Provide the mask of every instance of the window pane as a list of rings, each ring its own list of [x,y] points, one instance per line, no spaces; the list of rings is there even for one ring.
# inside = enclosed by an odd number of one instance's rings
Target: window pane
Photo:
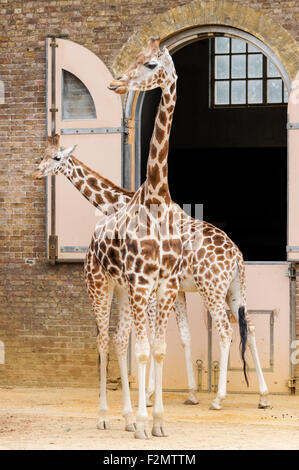
[[[236,39],[232,39],[232,53],[245,53],[246,51],[246,42],[242,40]]]
[[[270,103],[278,103],[282,102],[282,80],[280,79],[268,79],[267,82],[268,89],[267,92],[267,102]]]
[[[229,38],[221,37],[219,37],[215,39],[215,52],[218,53],[229,53]]]
[[[280,77],[280,73],[279,72],[275,66],[275,65],[270,62],[268,58],[267,60],[267,73],[268,77]]]
[[[223,81],[219,82],[215,82],[215,104],[229,104],[229,82],[227,81]]]
[[[215,77],[219,79],[220,78],[229,78],[229,56],[216,56],[215,59],[215,66],[216,72]]]
[[[248,76],[249,78],[262,77],[263,73],[263,59],[262,54],[254,54],[248,56]]]
[[[262,103],[263,101],[263,93],[262,80],[249,80],[248,83],[248,103],[252,104],[257,103]]]
[[[239,56],[232,56],[232,78],[245,78],[246,76],[246,57],[245,55],[241,55]]]
[[[248,43],[248,52],[259,52],[261,51],[252,45]]]
[[[94,103],[92,98],[88,90],[82,82],[76,76],[69,72],[65,70],[62,71],[63,77],[62,115],[62,120],[79,119],[96,119],[96,113]]]
[[[244,80],[240,81],[232,81],[231,86],[232,84],[232,98],[231,100],[232,104],[245,104],[246,102],[246,82],[247,81]]]

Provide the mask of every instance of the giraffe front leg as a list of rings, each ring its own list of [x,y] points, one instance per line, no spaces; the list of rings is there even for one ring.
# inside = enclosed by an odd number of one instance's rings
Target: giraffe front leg
[[[136,424],[131,403],[130,390],[128,378],[127,353],[130,331],[131,333],[133,319],[128,299],[128,294],[126,290],[117,289],[116,294],[118,302],[119,312],[119,319],[114,337],[114,343],[115,349],[118,359],[120,370],[122,386],[123,402],[123,406],[122,415],[125,420],[125,430],[129,432],[135,432],[136,428]]]
[[[158,293],[157,300],[157,311],[155,329],[154,352],[155,386],[155,398],[153,412],[153,422],[152,435],[158,437],[167,437],[168,433],[164,418],[164,412],[162,392],[163,363],[166,353],[166,333],[169,315],[173,309],[177,294],[177,292],[169,291],[164,284]]]
[[[145,391],[146,383],[146,365],[149,357],[150,351],[149,344],[147,338],[140,338],[136,337],[135,352],[138,370],[138,411],[136,417],[136,425],[135,438],[140,439],[149,439],[150,435],[148,421],[148,417],[146,405],[146,395]]]
[[[155,382],[155,398],[153,412],[153,420],[152,435],[158,437],[167,437],[168,433],[164,419],[164,411],[162,395],[162,385],[163,365],[164,359],[166,352],[166,342],[160,341],[155,343],[154,350],[154,360]]]
[[[146,397],[147,407],[152,407],[152,403],[151,399],[154,393],[155,385],[154,357],[153,351],[155,334],[155,329],[156,307],[156,294],[154,293],[150,296],[147,308],[147,312],[149,328],[150,338],[150,362],[148,378],[148,384],[147,388]]]
[[[106,390],[107,380],[108,349],[109,345],[109,327],[110,309],[114,287],[108,280],[96,258],[93,254],[93,250],[90,245],[86,259],[84,272],[89,296],[91,300],[96,320],[98,330],[97,341],[97,345],[100,358],[100,399],[98,420],[97,424],[97,428],[101,430],[109,429],[108,410]]]
[[[105,430],[110,429],[110,425],[108,417],[108,409],[106,393],[107,371],[107,364],[108,364],[107,360],[108,356],[107,352],[100,352],[100,400],[98,417],[97,428],[100,430]]]
[[[138,409],[136,417],[136,424],[135,439],[150,439],[150,434],[148,424],[148,415],[146,405],[146,366],[150,352],[150,348],[146,328],[146,312],[149,295],[152,289],[150,285],[142,297],[138,292],[136,286],[130,286],[129,300],[132,313],[134,320],[134,324],[136,333],[135,352],[138,374]]]
[[[228,365],[229,354],[232,336],[232,329],[229,323],[224,307],[219,309],[210,310],[212,317],[216,322],[217,331],[220,343],[220,370],[219,377],[218,390],[216,398],[214,399],[210,408],[212,410],[218,410],[222,409],[222,403],[226,396],[227,371]]]
[[[195,405],[199,403],[196,394],[196,385],[194,371],[192,362],[191,347],[191,337],[190,330],[187,317],[187,311],[185,293],[183,292],[179,292],[175,306],[174,311],[175,309],[176,320],[179,331],[181,342],[184,349],[187,374],[188,386],[188,397],[183,404],[188,405]]]

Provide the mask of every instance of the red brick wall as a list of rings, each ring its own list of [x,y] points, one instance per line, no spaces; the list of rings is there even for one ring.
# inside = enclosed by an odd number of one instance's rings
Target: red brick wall
[[[46,75],[45,38],[47,34],[68,34],[70,40],[80,43],[98,55],[109,67],[123,44],[140,25],[157,14],[171,8],[189,2],[174,0],[127,0],[69,0],[53,1],[0,0],[0,77],[5,85],[5,104],[0,105],[0,208],[1,212],[0,257],[0,341],[5,342],[6,364],[0,366],[0,385],[52,385],[97,386],[97,356],[95,346],[95,325],[82,274],[82,265],[49,266],[46,259],[45,224],[45,181],[34,181],[31,175],[44,146],[46,127],[45,102],[45,79]],[[294,1],[241,0],[242,4],[251,6],[269,15],[299,40],[299,5]],[[34,260],[34,264],[27,264],[29,260]]]

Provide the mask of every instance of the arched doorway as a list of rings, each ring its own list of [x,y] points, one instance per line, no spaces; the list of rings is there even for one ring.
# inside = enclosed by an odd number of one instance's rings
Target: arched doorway
[[[270,390],[279,393],[288,393],[287,380],[289,376],[290,315],[289,280],[287,274],[288,265],[286,256],[287,232],[287,94],[282,93],[290,88],[290,81],[284,67],[274,53],[259,40],[247,33],[231,28],[220,26],[204,26],[192,31],[184,32],[166,42],[173,55],[178,74],[178,104],[176,109],[169,156],[169,181],[173,199],[180,203],[204,203],[204,218],[225,230],[240,247],[246,259],[248,307],[254,318],[263,367]],[[198,372],[199,388],[203,390],[212,390],[216,385],[217,379],[218,343],[214,329],[198,294],[188,294],[187,298],[191,329],[193,333],[193,361],[202,366]],[[156,91],[145,95],[140,94],[136,100],[129,96],[127,111],[134,102],[135,120],[135,180],[137,188],[144,178],[148,147],[159,96]],[[185,378],[183,373],[178,376],[177,369],[184,370],[183,353],[179,351],[179,342],[174,319],[170,319],[168,333],[168,356],[165,363],[165,389],[184,389]],[[235,330],[229,369],[229,391],[246,391],[239,362],[238,334]],[[230,65],[229,75],[221,78],[215,70],[217,58],[226,56]],[[239,56],[245,64],[245,75],[233,76],[232,67],[233,58]],[[217,85],[222,79],[228,83],[229,92],[224,101],[217,101]],[[244,83],[243,97],[238,103],[234,89],[233,80]],[[281,99],[271,97],[272,80],[280,80]],[[260,63],[262,75],[248,75],[249,63]],[[229,49],[220,53],[216,43],[221,38],[229,42]],[[255,375],[251,373],[251,391],[257,390]],[[259,92],[252,93],[253,82],[261,81]],[[194,172],[194,161],[199,159],[203,162]],[[232,48],[244,45],[238,52]]]

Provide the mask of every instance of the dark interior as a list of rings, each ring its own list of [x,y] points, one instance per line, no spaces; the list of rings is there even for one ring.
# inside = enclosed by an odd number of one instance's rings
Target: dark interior
[[[186,204],[203,204],[203,219],[224,230],[240,248],[246,261],[284,261],[286,256],[287,192],[287,136],[286,132],[287,112],[287,105],[269,105],[245,107],[213,108],[209,107],[209,40],[202,40],[185,47],[173,55],[178,76],[177,89],[178,100],[175,111],[170,141],[169,160],[169,182],[172,199],[182,206]],[[149,143],[153,128],[155,115],[160,98],[160,90],[153,90],[145,94],[142,112],[141,137],[141,181],[145,180]]]

